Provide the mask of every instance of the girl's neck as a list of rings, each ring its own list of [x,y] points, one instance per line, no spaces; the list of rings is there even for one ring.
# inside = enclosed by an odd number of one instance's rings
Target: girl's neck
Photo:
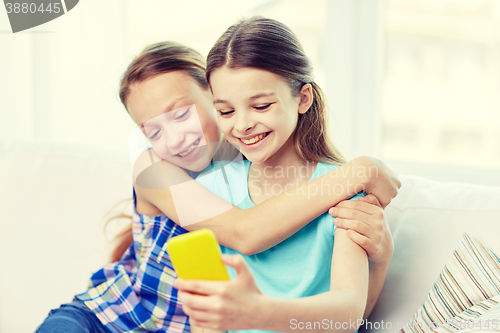
[[[313,174],[317,163],[305,161],[298,156],[290,139],[279,151],[262,163],[252,163],[250,169],[248,180],[249,192],[252,201],[257,204],[275,195],[279,195],[282,192],[300,186],[309,181]]]

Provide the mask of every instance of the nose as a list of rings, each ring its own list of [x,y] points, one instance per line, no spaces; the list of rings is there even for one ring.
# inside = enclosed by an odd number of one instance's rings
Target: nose
[[[185,140],[186,134],[184,130],[178,126],[165,126],[163,129],[164,135],[162,136],[163,140],[163,144],[167,147],[170,154],[175,155],[179,153],[183,147]]]
[[[243,112],[236,112],[235,116],[236,116],[235,122],[234,129],[237,133],[244,134],[245,134],[249,133],[252,128],[255,127],[255,122],[249,112],[241,111]]]

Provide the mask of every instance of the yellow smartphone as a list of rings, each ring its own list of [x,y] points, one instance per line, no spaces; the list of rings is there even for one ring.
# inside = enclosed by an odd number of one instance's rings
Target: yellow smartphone
[[[230,280],[226,267],[222,261],[220,248],[214,233],[209,229],[201,229],[171,238],[167,243],[167,251],[172,261],[175,270],[179,278],[186,279],[215,280]]]

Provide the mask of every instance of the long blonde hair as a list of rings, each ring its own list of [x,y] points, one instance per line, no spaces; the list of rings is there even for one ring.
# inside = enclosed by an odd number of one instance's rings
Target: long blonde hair
[[[328,135],[326,100],[323,92],[314,81],[312,64],[294,33],[285,25],[275,20],[259,17],[255,17],[238,22],[227,29],[212,48],[207,58],[206,78],[210,83],[210,76],[213,71],[224,66],[231,68],[255,68],[265,70],[277,74],[286,79],[295,97],[304,85],[309,83],[312,87],[314,100],[309,110],[305,113],[299,115],[297,126],[294,135],[294,145],[297,153],[304,161],[325,162],[333,164],[343,164],[346,160],[339,150],[333,145]]]
[[[184,71],[189,75],[204,89],[209,89],[205,74],[205,59],[198,52],[191,48],[175,42],[167,41],[149,45],[132,61],[123,75],[120,84],[119,97],[125,108],[131,85],[142,82],[155,76],[175,71]],[[115,236],[114,240],[117,244],[112,251],[110,258],[111,262],[119,261],[125,252],[133,244],[132,223],[125,228],[125,229]],[[106,222],[119,218],[131,218],[131,216],[123,214],[111,218]]]
[[[121,79],[119,95],[121,100],[125,107],[131,84],[142,82],[158,75],[176,71],[184,71],[188,74],[204,89],[209,89],[205,74],[205,59],[198,52],[191,48],[175,42],[167,41],[153,44],[146,47],[130,64]]]

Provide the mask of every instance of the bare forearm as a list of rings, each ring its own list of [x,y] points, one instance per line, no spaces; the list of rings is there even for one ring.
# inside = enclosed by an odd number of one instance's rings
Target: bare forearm
[[[369,282],[368,297],[365,311],[363,317],[365,320],[370,315],[379,297],[383,287],[389,263],[381,263],[374,265],[370,265],[369,276]]]
[[[164,163],[169,173],[177,173],[174,178],[182,180],[170,187],[166,184],[166,189],[158,190],[137,189],[137,195],[159,209],[182,227],[190,231],[206,228],[211,229],[215,233],[219,243],[247,255],[264,251],[288,238],[308,223],[334,205],[341,201],[349,198],[373,180],[366,176],[366,172],[358,173],[356,168],[361,167],[363,172],[370,164],[370,160],[366,158],[357,158],[329,173],[299,187],[291,189],[277,196],[271,198],[256,206],[249,209],[242,210],[207,190],[203,185],[191,179],[183,171],[168,164]],[[191,206],[194,201],[198,204],[196,210]],[[175,206],[173,198],[177,199]]]
[[[364,185],[366,179],[353,176],[352,170],[343,171],[352,166],[340,167],[337,172],[329,173],[303,185],[271,198],[249,209],[241,210],[236,207],[212,218],[184,227],[190,231],[206,227],[213,230],[221,244],[237,250],[245,255],[249,255],[264,251],[286,239],[299,230],[312,220],[326,211],[332,206],[343,200],[348,199],[356,193],[356,185]],[[362,187],[358,186],[358,190]]]
[[[359,305],[357,299],[359,296],[355,292],[346,290],[341,290],[337,291],[332,291],[309,297],[294,299],[282,299],[272,298],[265,296],[260,307],[261,313],[257,317],[263,319],[258,321],[258,329],[283,332],[295,332],[298,330],[307,330],[307,332],[355,332],[362,322],[363,307]]]
[[[259,308],[263,313],[265,320],[261,323],[269,327],[262,328],[274,331],[293,332],[298,328],[293,324],[303,323],[317,323],[315,328],[314,324],[306,330],[313,332],[355,332],[362,321],[367,300],[369,272],[368,262],[366,252],[362,249],[349,238],[345,230],[335,229],[335,241],[332,256],[330,291],[318,295],[294,299],[276,299],[262,297],[266,300]]]

